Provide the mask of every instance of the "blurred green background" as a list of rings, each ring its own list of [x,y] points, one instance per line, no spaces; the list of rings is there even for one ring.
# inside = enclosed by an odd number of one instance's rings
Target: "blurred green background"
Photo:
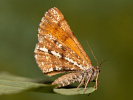
[[[87,45],[86,41],[87,39],[93,51],[99,62],[105,59],[110,59],[104,63],[101,68],[101,72],[99,78],[100,83],[98,86],[98,90],[89,96],[84,95],[72,96],[65,96],[54,94],[32,93],[25,93],[0,97],[0,100],[48,100],[56,100],[54,99],[63,100],[79,100],[83,99],[94,100],[122,100],[129,99],[133,98],[132,96],[133,92],[132,93],[133,85],[132,87],[133,81],[132,75],[133,67],[133,34],[133,0],[0,0],[0,71],[7,71],[16,75],[32,78],[37,78],[54,79],[55,77],[50,78],[44,75],[38,67],[35,61],[34,56],[34,49],[37,42],[37,32],[40,21],[46,11],[52,7],[56,7],[61,10],[72,30],[82,45],[89,56],[91,60],[93,65],[96,65],[96,62],[93,57]]]

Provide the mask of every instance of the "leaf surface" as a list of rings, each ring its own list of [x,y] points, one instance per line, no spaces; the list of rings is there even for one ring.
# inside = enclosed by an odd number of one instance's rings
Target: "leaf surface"
[[[1,72],[0,75],[0,95],[6,95],[18,93],[29,91],[34,92],[50,93],[52,94],[52,93],[64,95],[76,95],[83,94],[84,88],[78,88],[76,92],[75,90],[77,88],[59,88],[61,89],[56,88],[55,89],[56,85],[46,84],[40,83],[40,80],[36,79],[33,79],[21,77],[13,75],[9,73]],[[86,89],[85,94],[87,94],[91,93],[95,91],[95,88],[91,87],[90,87]]]

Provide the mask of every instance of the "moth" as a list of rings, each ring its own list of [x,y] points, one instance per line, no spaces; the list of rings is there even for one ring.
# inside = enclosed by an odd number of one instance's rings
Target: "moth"
[[[55,7],[53,7],[46,12],[42,18],[38,29],[38,42],[36,45],[34,53],[35,53],[35,58],[37,63],[39,67],[43,72],[45,74],[49,76],[52,76],[57,74],[70,72],[62,76],[55,80],[52,84],[57,84],[59,88],[60,87],[63,87],[69,85],[73,83],[79,82],[80,83],[77,88],[84,84],[85,86],[84,91],[84,93],[88,83],[95,80],[95,87],[97,90],[97,84],[98,76],[100,71],[100,67],[99,66],[93,67],[95,66],[92,66],[91,62],[88,56],[77,39],[74,35],[69,26],[64,18],[63,14],[60,11],[60,10]]]

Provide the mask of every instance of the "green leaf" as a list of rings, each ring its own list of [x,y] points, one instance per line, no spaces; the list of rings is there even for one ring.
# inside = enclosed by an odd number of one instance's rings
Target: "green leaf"
[[[7,95],[11,94],[24,92],[29,91],[35,92],[50,93],[55,93],[65,95],[74,95],[83,94],[84,88],[78,88],[76,92],[75,89],[77,88],[66,88],[68,89],[62,88],[59,89],[54,87],[56,87],[56,85],[46,84],[40,83],[40,80],[36,79],[25,78],[23,77],[15,76],[11,74],[3,72],[1,72],[0,75],[0,95]],[[91,87],[89,88],[87,88],[85,92],[85,94],[87,94],[91,93],[95,91],[95,88]]]
[[[12,75],[8,73],[2,73],[4,72],[0,73],[0,95],[11,94],[23,92],[28,91],[42,92],[45,93],[53,93],[53,89],[55,86],[56,85],[52,85],[37,83],[38,80],[20,77]]]
[[[79,89],[75,88],[69,89],[65,89],[61,88],[63,89],[54,89],[54,93],[55,92],[59,94],[66,95],[74,95],[83,94],[84,90],[84,88],[77,88]],[[89,94],[95,91],[95,88],[93,87],[88,87],[90,88],[86,88],[86,90],[84,94]]]

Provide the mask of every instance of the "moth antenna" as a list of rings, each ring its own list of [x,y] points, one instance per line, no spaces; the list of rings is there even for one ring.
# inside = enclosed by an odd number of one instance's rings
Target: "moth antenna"
[[[93,52],[87,40],[86,41],[88,46],[91,51],[91,52],[97,63],[97,67],[98,65],[98,61]]]
[[[103,63],[104,62],[108,60],[109,59],[105,59],[100,63],[99,68]]]

